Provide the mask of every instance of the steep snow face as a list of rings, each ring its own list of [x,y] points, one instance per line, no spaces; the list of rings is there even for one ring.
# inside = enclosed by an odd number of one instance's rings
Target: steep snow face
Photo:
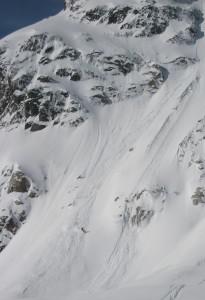
[[[38,300],[124,299],[157,300],[161,299],[204,300],[204,270],[205,190],[204,185],[205,151],[205,117],[204,94],[205,90],[204,21],[205,6],[200,0],[133,1],[95,1],[66,1],[66,10],[58,15],[21,30],[0,41],[0,172],[0,293],[3,300],[33,299]]]

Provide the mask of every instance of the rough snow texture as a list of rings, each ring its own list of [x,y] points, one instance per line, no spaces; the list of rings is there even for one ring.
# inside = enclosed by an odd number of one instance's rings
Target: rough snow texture
[[[137,300],[204,300],[205,288],[205,241],[205,109],[204,103],[205,75],[204,2],[199,0],[144,0],[140,1],[106,0],[103,4],[98,0],[65,0],[65,10],[58,15],[21,30],[7,37],[0,42],[0,241],[0,294],[2,300],[66,300]]]

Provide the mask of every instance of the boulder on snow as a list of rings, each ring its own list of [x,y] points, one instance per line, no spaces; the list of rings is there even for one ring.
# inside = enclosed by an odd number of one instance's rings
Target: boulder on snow
[[[23,172],[18,170],[19,171],[14,171],[10,179],[8,189],[8,193],[12,193],[14,192],[21,193],[25,193],[29,191],[30,185],[31,185],[29,180],[25,175]]]
[[[33,132],[42,130],[47,127],[46,126],[45,124],[33,123],[31,126],[30,131]]]

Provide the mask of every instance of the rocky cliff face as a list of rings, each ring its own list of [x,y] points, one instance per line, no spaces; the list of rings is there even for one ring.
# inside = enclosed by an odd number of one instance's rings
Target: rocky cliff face
[[[96,38],[89,32],[81,36],[82,44],[77,48],[67,42],[61,37],[44,32],[39,32],[19,42],[14,49],[9,49],[6,43],[1,46],[0,53],[0,74],[1,78],[0,93],[1,97],[0,112],[0,118],[1,126],[8,126],[18,124],[24,124],[25,128],[34,131],[43,129],[49,124],[62,124],[67,123],[73,126],[79,126],[87,117],[89,110],[82,102],[78,94],[74,90],[82,84],[88,86],[88,100],[92,105],[99,104],[105,105],[120,101],[124,99],[145,95],[152,96],[168,78],[168,68],[147,58],[143,58],[137,51],[123,49],[119,47],[118,51],[98,49]],[[178,22],[180,30],[167,38],[166,43],[183,44],[192,45],[203,36],[201,25],[203,18],[202,14],[198,8],[185,6],[185,2],[180,4],[170,1],[171,5],[163,5],[155,1],[145,1],[140,4],[132,5],[109,5],[99,6],[91,1],[86,4],[81,1],[68,1],[66,13],[74,20],[78,18],[79,22],[89,24],[95,24],[100,27],[106,25],[111,29],[119,41],[121,36],[132,37],[150,37],[163,34],[168,29],[171,22]],[[118,82],[123,81],[123,77],[127,83],[124,87],[118,86]]]
[[[1,196],[0,225],[0,252],[7,246],[10,241],[20,228],[25,222],[31,208],[31,200],[39,196],[39,189],[36,187],[34,182],[22,172],[18,166],[7,166],[1,171],[0,198]]]
[[[126,4],[122,1],[114,1],[111,5],[110,1],[99,6],[97,1],[79,1],[67,1],[66,8],[71,17],[75,18],[79,18],[81,22],[94,22],[97,24],[102,24],[111,25],[118,29],[121,35],[140,37],[148,37],[161,34],[168,28],[171,22],[176,21],[181,22],[183,25],[184,29],[180,30],[171,38],[167,41],[173,43],[185,43],[192,44],[199,38],[203,36],[203,33],[201,32],[200,25],[203,21],[203,16],[200,10],[194,7],[187,9],[187,5],[191,4],[196,1],[170,1],[164,5],[163,1],[147,0],[135,2],[129,1]],[[183,24],[185,20],[186,25]]]
[[[71,126],[77,126],[85,120],[89,111],[82,102],[77,93],[72,92],[73,87],[79,87],[83,84],[87,84],[88,88],[88,101],[93,105],[99,104],[104,105],[120,101],[124,98],[133,98],[144,94],[151,95],[155,93],[166,80],[168,75],[167,69],[153,62],[144,60],[141,56],[136,53],[129,53],[123,49],[119,49],[117,53],[107,53],[92,46],[93,42],[92,36],[84,37],[82,48],[75,49],[58,36],[53,36],[46,33],[40,33],[29,37],[26,41],[20,42],[18,46],[15,50],[13,62],[9,60],[7,55],[10,49],[4,48],[1,55],[1,102],[0,112],[1,126],[7,126],[19,124],[24,124],[25,128],[34,131],[43,129],[49,124],[62,124],[67,123]],[[129,85],[124,89],[120,89],[118,82],[124,78],[129,80]],[[85,45],[91,50],[85,53],[84,49]],[[136,81],[131,79],[138,77]]]

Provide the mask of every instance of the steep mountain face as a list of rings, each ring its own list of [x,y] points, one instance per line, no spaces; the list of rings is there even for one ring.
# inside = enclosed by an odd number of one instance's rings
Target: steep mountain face
[[[78,49],[68,43],[60,36],[43,32],[39,32],[19,41],[15,49],[3,44],[0,49],[1,63],[0,69],[1,79],[1,104],[0,111],[1,127],[21,123],[25,123],[25,128],[34,131],[44,129],[51,120],[55,124],[67,122],[72,126],[76,126],[86,119],[86,108],[72,89],[72,82],[87,81],[90,86],[90,102],[100,104],[110,104],[124,98],[137,97],[145,93],[150,95],[154,93],[168,77],[168,69],[154,62],[145,59],[135,51],[127,49],[120,49],[117,53],[114,49],[107,53],[95,45],[95,41],[89,32],[85,34],[82,43]],[[179,28],[173,36],[168,36],[167,43],[178,44],[193,44],[203,36],[200,26],[203,20],[202,12],[193,6],[188,8],[184,3],[178,6],[171,4],[163,5],[155,1],[145,1],[140,4],[130,5],[117,4],[97,6],[95,2],[69,1],[67,5],[68,16],[83,23],[93,23],[97,25],[104,24],[112,27],[114,35],[130,37],[150,37],[164,33],[169,28],[170,22],[177,22]],[[124,77],[128,78],[129,82],[125,88],[121,89],[117,84]],[[85,46],[91,50],[85,52]]]
[[[83,22],[93,22],[100,24],[114,25],[119,30],[121,35],[140,37],[148,37],[163,33],[169,26],[172,21],[186,22],[187,24],[184,28],[180,29],[176,34],[169,39],[168,42],[175,43],[186,43],[190,44],[194,43],[197,39],[203,35],[200,29],[200,25],[203,20],[202,12],[194,7],[187,9],[187,4],[191,4],[196,1],[168,1],[166,4],[166,1],[144,0],[146,1],[129,1],[125,3],[125,1],[115,1],[110,3],[110,1],[105,1],[105,3],[100,5],[98,1],[71,1],[67,1],[66,7],[70,12],[70,16],[79,18]]]
[[[204,299],[205,285],[204,265],[205,193],[205,117],[204,94],[205,71],[204,4],[199,0],[128,0],[107,0],[103,3],[98,0],[65,0],[65,10],[55,16],[14,33],[0,41],[0,246],[0,293],[3,300],[32,299],[38,300],[65,299],[79,300],[84,299],[118,299],[163,300],[178,299],[185,300]]]

